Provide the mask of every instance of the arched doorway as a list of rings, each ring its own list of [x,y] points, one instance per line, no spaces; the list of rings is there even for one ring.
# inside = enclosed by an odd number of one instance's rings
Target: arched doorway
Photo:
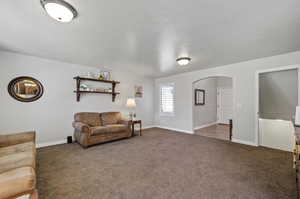
[[[203,78],[193,82],[193,123],[194,134],[213,138],[225,140],[231,140],[232,135],[233,103],[233,78],[225,76],[214,76]]]

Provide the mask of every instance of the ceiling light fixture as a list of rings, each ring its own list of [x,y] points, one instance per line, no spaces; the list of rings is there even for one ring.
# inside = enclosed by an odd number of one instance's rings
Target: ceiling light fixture
[[[43,7],[49,16],[56,20],[60,22],[69,22],[73,20],[78,14],[74,7],[68,3],[62,0],[41,0],[41,3]]]
[[[182,66],[188,65],[191,60],[191,58],[189,57],[179,57],[181,58],[177,58],[176,60],[179,65]]]

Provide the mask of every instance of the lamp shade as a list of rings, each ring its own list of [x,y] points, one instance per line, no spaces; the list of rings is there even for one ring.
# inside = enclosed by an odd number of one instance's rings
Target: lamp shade
[[[135,99],[133,98],[128,98],[127,101],[126,106],[130,108],[135,108],[136,106]]]

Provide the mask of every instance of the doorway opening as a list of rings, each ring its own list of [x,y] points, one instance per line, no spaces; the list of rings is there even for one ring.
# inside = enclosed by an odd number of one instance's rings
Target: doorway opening
[[[213,138],[225,140],[231,140],[232,136],[233,112],[233,80],[231,77],[221,76],[214,76],[201,79],[193,82],[194,99],[193,106],[193,124],[194,134]]]
[[[257,104],[257,114],[256,119],[258,135],[257,136],[257,141],[258,145],[271,148],[287,151],[293,151],[295,141],[294,138],[294,130],[293,121],[295,114],[296,107],[298,104],[298,85],[299,71],[298,67],[289,67],[287,68],[276,69],[265,71],[261,71],[257,73],[257,97],[258,95]]]

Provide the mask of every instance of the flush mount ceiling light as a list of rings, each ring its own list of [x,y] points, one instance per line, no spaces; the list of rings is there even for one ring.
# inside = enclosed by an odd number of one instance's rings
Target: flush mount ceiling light
[[[62,0],[41,0],[41,3],[48,15],[54,19],[60,22],[69,22],[73,20],[78,14],[74,7],[68,3]]]
[[[188,65],[191,60],[191,58],[189,57],[179,57],[181,58],[177,58],[176,60],[179,65],[182,66]]]

